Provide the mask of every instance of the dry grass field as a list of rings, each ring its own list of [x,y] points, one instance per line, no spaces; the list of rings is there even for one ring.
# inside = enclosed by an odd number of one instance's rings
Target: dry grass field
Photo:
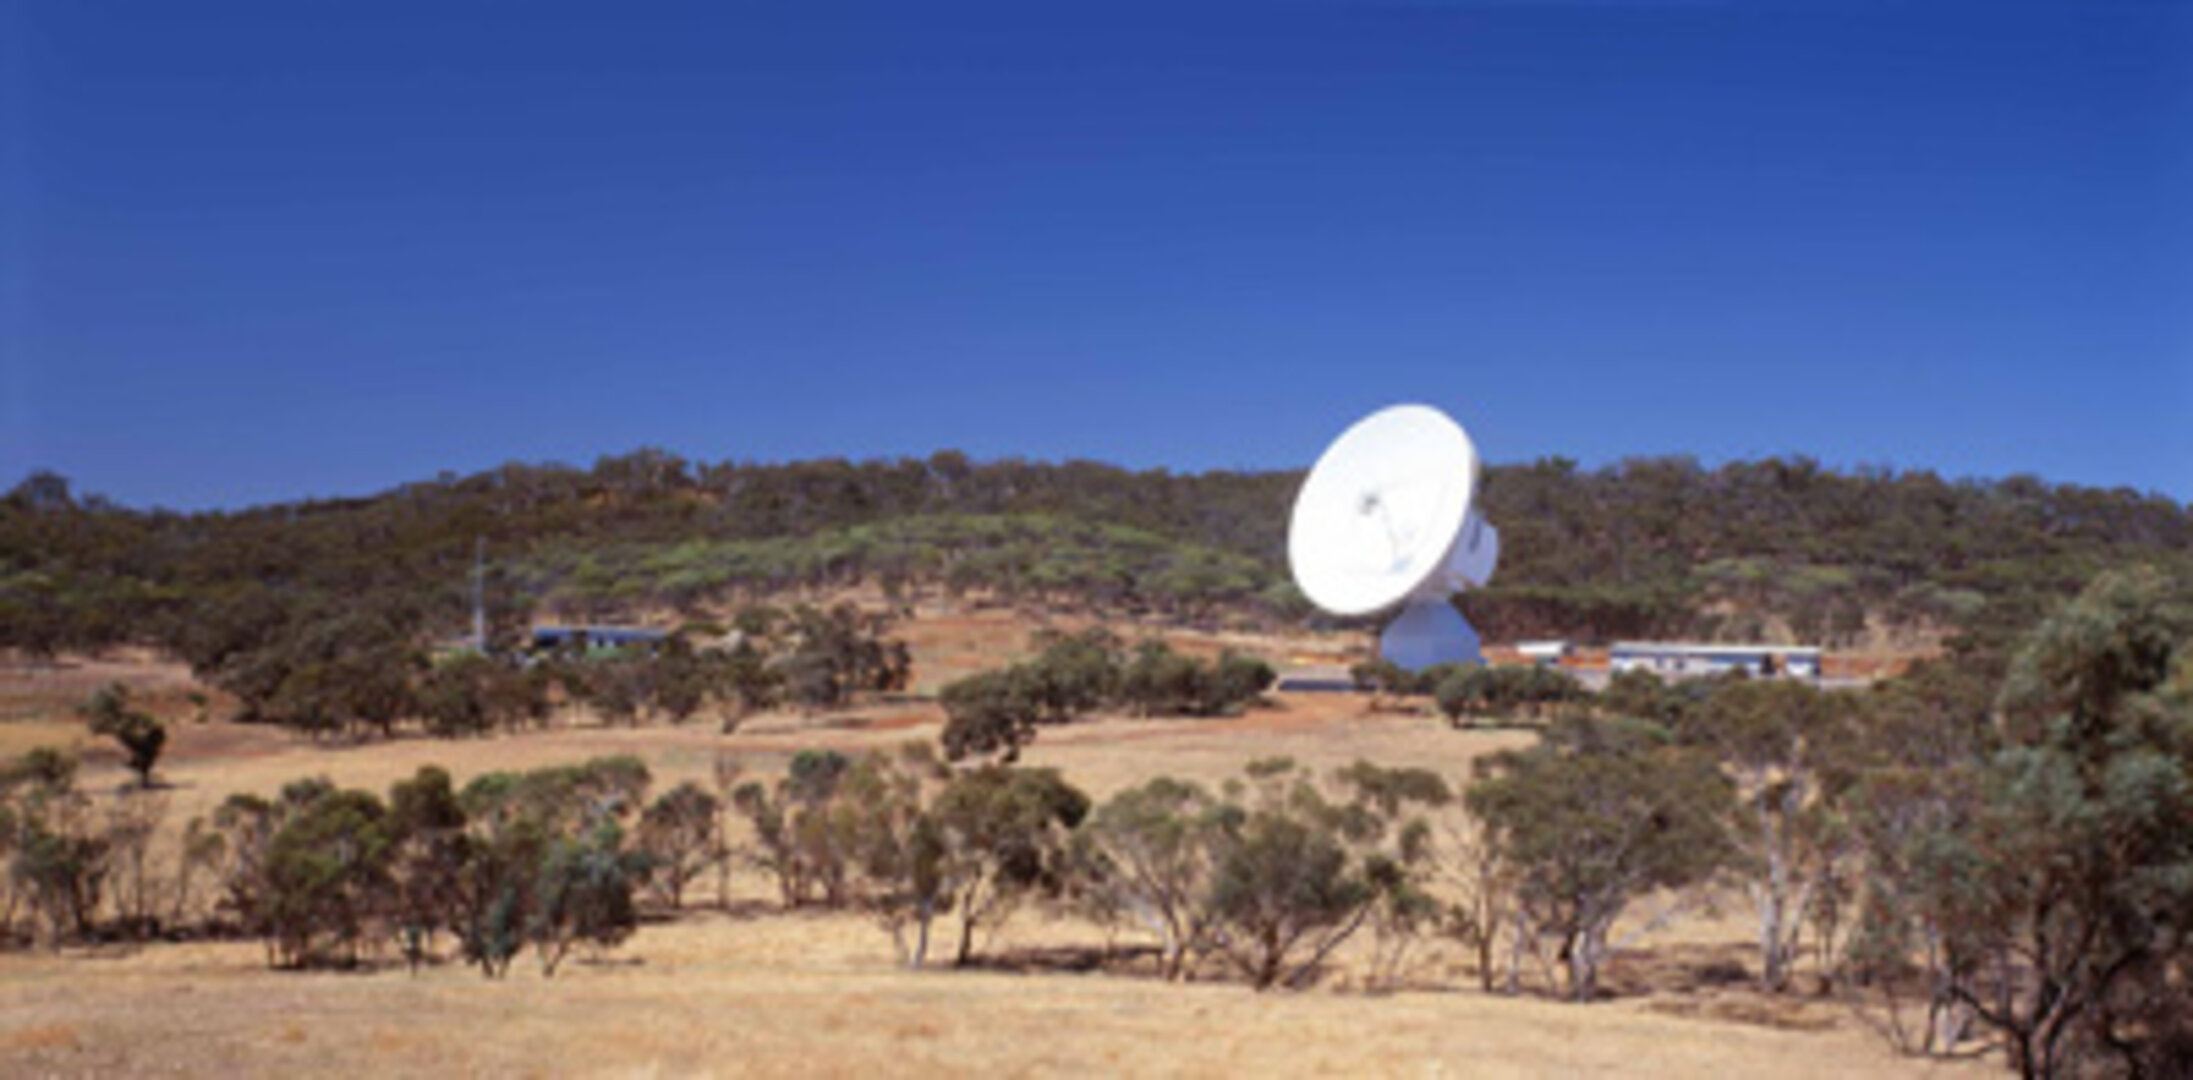
[[[1233,985],[1170,986],[1125,977],[893,971],[881,936],[859,919],[794,917],[741,920],[704,916],[646,930],[609,965],[572,967],[548,981],[525,969],[496,984],[462,968],[363,975],[270,973],[253,945],[177,945],[120,957],[10,957],[0,969],[0,1074],[43,1074],[697,1075],[1259,1075],[1835,1077],[1948,1073],[1892,1057],[1879,1042],[1825,1010],[1772,1025],[1668,1009],[1655,997],[1584,1007],[1460,992],[1255,994]]]
[[[396,964],[353,974],[270,972],[257,944],[225,942],[0,954],[0,1075],[922,1075],[979,1071],[999,1075],[1811,1076],[1993,1074],[1986,1064],[1943,1065],[1898,1058],[1842,1006],[1819,1000],[1763,998],[1712,974],[1748,960],[1742,911],[1730,906],[1634,935],[1610,972],[1618,998],[1589,1007],[1481,994],[1457,953],[1426,947],[1404,992],[1364,993],[1348,961],[1315,990],[1260,995],[1233,983],[1165,985],[1130,970],[1075,973],[1045,959],[1134,941],[1056,914],[1029,909],[985,945],[985,955],[1012,962],[976,972],[897,970],[888,935],[862,916],[774,912],[763,881],[745,874],[726,912],[706,889],[696,910],[652,922],[615,954],[544,977],[526,959],[501,983],[454,964],[411,974]],[[886,705],[820,721],[782,714],[755,718],[727,737],[706,724],[614,730],[583,724],[522,736],[453,743],[416,738],[358,746],[322,746],[265,729],[185,721],[174,668],[144,663],[6,678],[0,754],[81,737],[59,702],[104,678],[127,675],[169,705],[174,735],[164,765],[171,829],[235,791],[266,792],[305,774],[383,791],[424,763],[442,764],[458,777],[624,752],[641,756],[663,786],[708,775],[719,752],[738,756],[750,776],[775,773],[792,752],[818,746],[854,752],[935,736],[940,717],[932,705]],[[1367,713],[1359,696],[1308,694],[1227,721],[1100,721],[1044,732],[1025,760],[1056,768],[1097,797],[1160,773],[1217,783],[1254,758],[1283,754],[1322,770],[1358,759],[1431,766],[1459,779],[1472,756],[1528,738],[1515,732],[1455,732],[1426,717]],[[918,664],[969,671],[1010,657],[1026,625],[1002,616],[912,626]],[[86,784],[110,792],[125,777],[113,753],[88,746]],[[1272,654],[1323,654],[1332,642],[1265,642]]]

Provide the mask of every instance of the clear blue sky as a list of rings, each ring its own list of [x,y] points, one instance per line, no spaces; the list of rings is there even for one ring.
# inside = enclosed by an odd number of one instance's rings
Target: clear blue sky
[[[650,444],[708,461],[966,452],[1189,468],[1303,466],[1357,413],[1399,399],[1447,406],[1495,461],[1689,452],[1708,462],[1778,453],[1990,477],[2014,473],[2193,497],[2193,5],[2181,3],[1393,3],[888,5],[0,2],[0,485],[46,466],[126,503],[195,507],[356,492],[512,460],[577,462]]]

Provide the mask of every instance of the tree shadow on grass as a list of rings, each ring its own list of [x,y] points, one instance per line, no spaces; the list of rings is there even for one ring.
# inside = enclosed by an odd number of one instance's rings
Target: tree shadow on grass
[[[1155,977],[1158,949],[1153,946],[1049,946],[1012,949],[972,957],[960,970],[987,971],[1017,974],[1110,974]]]
[[[1746,944],[1664,946],[1653,950],[1625,950],[1612,957],[1603,982],[1614,996],[1644,998],[1644,1008],[1661,1014],[1795,1031],[1827,1030],[1837,1026],[1840,1018],[1829,1002],[1816,995],[1798,992],[1770,993],[1757,988],[1756,948]]]
[[[756,899],[740,899],[723,906],[713,901],[691,901],[676,910],[659,904],[649,904],[641,908],[637,917],[642,928],[684,924],[700,924],[718,922],[750,922],[800,915],[809,909],[787,909],[778,903]],[[835,913],[826,908],[815,908],[815,913]]]
[[[1748,945],[1728,944],[1724,945],[1665,945],[1650,949],[1622,949],[1610,957],[1601,978],[1602,987],[1616,997],[1635,997],[1659,994],[1695,994],[1749,986],[1756,976],[1748,961],[1756,960],[1757,949]]]

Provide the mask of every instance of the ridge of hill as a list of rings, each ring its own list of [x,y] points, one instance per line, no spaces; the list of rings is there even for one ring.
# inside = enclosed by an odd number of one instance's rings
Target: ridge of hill
[[[1300,471],[1141,472],[1090,462],[974,461],[951,450],[920,459],[803,461],[784,464],[697,463],[651,449],[601,459],[591,468],[517,464],[400,487],[375,496],[190,513],[132,509],[73,493],[62,477],[38,472],[0,498],[0,645],[36,653],[137,642],[178,647],[209,624],[249,620],[259,610],[382,607],[433,633],[463,627],[476,542],[488,552],[490,602],[504,619],[545,611],[600,615],[796,589],[868,583],[1151,610],[1191,620],[1313,618],[1284,570],[1284,525]],[[1840,644],[1937,636],[1949,629],[1991,639],[2014,633],[2105,566],[2144,561],[2193,581],[2193,509],[2160,495],[2047,483],[2031,477],[1948,481],[1929,471],[1835,470],[1798,457],[1703,466],[1688,458],[1637,458],[1593,470],[1559,458],[1486,470],[1485,513],[1503,529],[1503,563],[1495,583],[1465,601],[1486,636],[1785,638]]]

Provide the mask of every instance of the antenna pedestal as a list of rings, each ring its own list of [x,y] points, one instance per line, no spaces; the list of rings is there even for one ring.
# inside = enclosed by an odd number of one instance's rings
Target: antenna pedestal
[[[1442,663],[1483,663],[1480,638],[1447,597],[1443,595],[1411,595],[1402,611],[1385,627],[1380,638],[1380,653],[1383,658],[1412,673]]]

